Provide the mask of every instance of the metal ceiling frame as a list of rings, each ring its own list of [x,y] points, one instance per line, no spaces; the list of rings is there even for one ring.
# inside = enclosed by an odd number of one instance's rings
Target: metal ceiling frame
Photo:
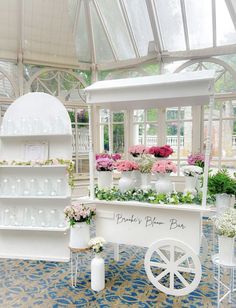
[[[213,47],[216,47],[217,45],[217,38],[216,23],[216,4],[215,0],[212,0],[212,35],[213,39],[212,44],[213,42]]]
[[[185,0],[180,0],[180,4],[182,17],[183,26],[185,39],[186,50],[190,50],[189,35],[188,28],[187,17],[186,13]]]
[[[119,0],[120,5],[123,15],[126,27],[128,31],[133,48],[136,56],[136,58],[140,58],[140,54],[138,48],[134,33],[132,29],[132,27],[129,18],[127,10],[125,4],[123,0]]]
[[[111,36],[107,27],[103,16],[99,6],[97,0],[93,0],[93,3],[99,19],[103,28],[103,30],[104,32],[111,49],[113,56],[116,62],[117,60],[118,62],[118,58],[115,46],[112,40]]]
[[[226,5],[228,9],[230,15],[235,28],[236,31],[236,9],[235,11],[232,1],[234,0],[225,0]]]
[[[84,1],[84,7],[86,16],[87,24],[88,33],[89,45],[92,52],[91,55],[92,61],[90,62],[95,63],[96,63],[96,53],[95,46],[94,35],[92,23],[91,14],[90,6],[91,2],[89,1]]]

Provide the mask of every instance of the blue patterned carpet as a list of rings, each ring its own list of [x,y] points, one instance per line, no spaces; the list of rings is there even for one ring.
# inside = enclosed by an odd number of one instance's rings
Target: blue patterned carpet
[[[80,276],[76,288],[71,287],[70,272],[69,263],[63,263],[36,261],[8,260],[0,259],[0,273],[1,277],[0,288],[0,306],[5,308],[12,307],[89,307],[165,307],[169,308],[176,307],[180,308],[207,307],[216,307],[217,291],[214,281],[213,274],[213,267],[210,256],[212,252],[212,229],[210,223],[204,222],[204,232],[208,240],[209,252],[206,260],[203,266],[203,273],[202,280],[198,288],[189,295],[182,297],[167,296],[166,294],[160,292],[148,281],[143,264],[144,257],[146,249],[121,245],[120,262],[115,262],[112,258],[112,247],[107,244],[105,253],[106,265],[106,287],[104,291],[98,293],[94,292],[90,289],[90,261],[92,257],[90,253],[84,253]],[[234,304],[229,304],[226,299],[220,307],[236,307],[235,295],[233,299]],[[224,279],[228,280],[227,272],[225,272]]]

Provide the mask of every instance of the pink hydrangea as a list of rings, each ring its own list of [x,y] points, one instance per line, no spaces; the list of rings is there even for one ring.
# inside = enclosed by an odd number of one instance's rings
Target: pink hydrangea
[[[157,146],[153,146],[148,149],[148,154],[154,155],[156,157],[163,157],[165,158],[169,156],[173,153],[173,150],[169,145],[165,145],[161,147]]]
[[[96,170],[99,171],[112,171],[114,168],[114,161],[112,159],[108,158],[104,157],[106,158],[100,158],[96,160]]]
[[[125,171],[129,171],[138,170],[139,168],[137,163],[132,161],[126,160],[121,160],[117,162],[116,161],[115,168],[119,171],[123,172]]]
[[[165,173],[169,173],[174,172],[174,174],[177,170],[177,168],[176,166],[172,161],[168,160],[160,160],[156,162],[155,162],[152,168],[152,172],[155,173],[160,173],[164,174]]]
[[[103,158],[108,158],[114,160],[112,161],[116,161],[120,159],[121,159],[121,154],[117,153],[110,154],[108,153],[99,153],[101,154],[96,154],[95,159],[96,157],[96,160]]]
[[[194,165],[199,167],[204,168],[205,157],[204,154],[200,153],[194,153],[190,155],[189,154],[187,161],[189,165]]]
[[[133,145],[135,146],[131,146],[128,151],[132,156],[136,157],[140,155],[141,154],[145,153],[145,152],[147,148],[143,145]]]

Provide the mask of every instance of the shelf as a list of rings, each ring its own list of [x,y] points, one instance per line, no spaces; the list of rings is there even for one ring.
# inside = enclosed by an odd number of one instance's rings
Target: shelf
[[[41,199],[49,200],[47,199],[58,200],[63,200],[70,199],[70,197],[68,196],[9,196],[11,195],[7,196],[1,196],[0,194],[0,199],[39,199],[43,200]]]
[[[41,138],[52,138],[57,137],[55,138],[66,137],[72,137],[72,135],[70,134],[42,134],[38,135],[36,134],[34,135],[0,135],[0,138],[4,139],[8,139],[27,138],[33,139],[38,138],[36,139]]]
[[[19,231],[45,231],[60,232],[64,232],[68,230],[69,228],[70,227],[65,227],[61,228],[57,227],[34,227],[28,226],[30,227],[24,226],[4,226],[0,225],[0,230],[4,230]]]
[[[29,165],[0,165],[0,168],[27,168],[25,169],[30,168],[47,168],[45,169],[50,168],[48,169],[53,168],[67,168],[67,165],[33,165],[35,166]]]

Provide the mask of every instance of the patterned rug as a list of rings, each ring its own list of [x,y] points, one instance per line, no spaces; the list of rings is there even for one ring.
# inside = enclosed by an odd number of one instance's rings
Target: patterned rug
[[[120,250],[120,261],[116,263],[113,259],[113,251],[111,245],[106,245],[104,256],[106,263],[106,289],[98,293],[90,290],[90,261],[92,257],[91,253],[84,253],[81,260],[80,275],[78,279],[76,288],[71,287],[70,264],[66,263],[35,261],[9,260],[0,259],[0,274],[1,278],[0,287],[0,306],[5,308],[14,307],[96,307],[161,307],[171,308],[216,307],[217,297],[217,288],[214,282],[213,267],[211,260],[211,256],[213,248],[212,237],[212,227],[208,222],[204,222],[204,232],[208,241],[208,254],[203,266],[203,273],[201,282],[196,290],[187,296],[177,297],[167,295],[157,290],[148,280],[145,271],[143,263],[146,249],[121,245]],[[227,298],[220,307],[236,307],[236,299],[233,295],[233,304],[228,304]],[[226,270],[223,277],[226,282],[229,278]]]

